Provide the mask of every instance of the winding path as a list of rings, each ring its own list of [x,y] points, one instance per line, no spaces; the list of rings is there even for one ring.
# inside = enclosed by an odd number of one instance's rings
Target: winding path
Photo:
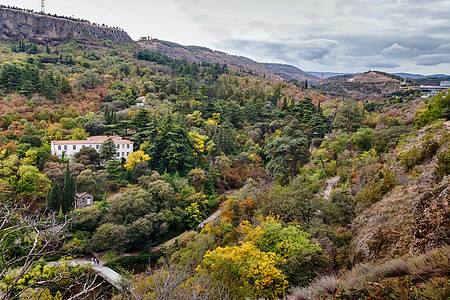
[[[327,186],[323,192],[323,195],[324,199],[329,200],[330,198],[331,192],[334,186],[340,178],[340,176],[336,176],[328,179],[326,179]]]
[[[74,259],[70,261],[69,260],[69,265],[73,266],[80,265],[92,265],[92,266],[92,267],[99,275],[116,288],[121,291],[123,291],[124,284],[126,284],[126,279],[121,275],[108,267],[105,266],[105,262],[100,260],[98,265],[93,265],[91,261],[84,259]]]
[[[223,206],[214,213],[198,225],[197,224],[196,229],[200,229],[204,228],[205,225],[213,221],[218,218],[223,210]],[[171,239],[152,248],[153,249],[149,252],[152,253],[156,252],[172,244],[182,235],[187,232],[191,231],[193,230],[188,230],[177,236]]]

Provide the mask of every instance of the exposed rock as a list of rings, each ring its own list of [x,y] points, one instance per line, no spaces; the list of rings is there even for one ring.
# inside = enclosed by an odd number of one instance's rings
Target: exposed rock
[[[397,78],[384,75],[379,72],[370,71],[370,72],[363,73],[355,75],[351,78],[346,81],[351,82],[366,83],[385,82],[390,82],[399,83],[402,81]]]
[[[447,176],[435,190],[426,192],[422,197],[414,206],[412,212],[416,217],[414,223],[414,241],[410,249],[410,254],[421,253],[428,251],[446,244],[450,244],[450,208],[449,204],[450,198],[450,176]]]
[[[84,41],[89,41],[110,40],[116,43],[121,43],[132,42],[132,40],[126,32],[120,29],[99,26],[93,25],[88,22],[79,22],[67,19],[12,9],[4,8],[0,8],[0,39],[13,40],[20,40],[24,39],[44,42],[55,41],[64,41],[72,39],[76,39]]]
[[[418,254],[450,244],[450,175],[442,178],[436,174],[436,155],[430,159],[426,159],[416,168],[420,171],[420,175],[400,172],[402,168],[393,158],[390,166],[397,172],[397,177],[408,176],[407,180],[398,180],[398,186],[388,193],[379,201],[361,211],[352,223],[352,230],[354,234],[354,262],[371,262]],[[431,128],[424,128],[412,139],[399,150],[406,150],[421,144],[421,140],[430,133]],[[433,132],[433,137],[438,140],[442,137],[442,133],[450,131],[450,122],[444,122],[443,127],[436,132]]]

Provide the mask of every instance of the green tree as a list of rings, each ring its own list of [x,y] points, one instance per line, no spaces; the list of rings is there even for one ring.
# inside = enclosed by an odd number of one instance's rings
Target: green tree
[[[266,167],[273,173],[274,177],[278,177],[283,174],[297,176],[299,167],[309,161],[309,150],[310,138],[305,133],[297,119],[293,119],[284,129],[284,132],[282,136],[276,138],[265,146],[265,153],[269,161]]]
[[[363,117],[363,113],[359,107],[353,103],[346,102],[337,109],[332,125],[336,129],[341,129],[344,131],[355,131],[362,126]]]
[[[237,149],[236,140],[236,133],[234,129],[230,126],[228,126],[233,124],[227,124],[219,127],[217,131],[213,137],[214,144],[217,151],[222,152],[228,155],[232,155],[236,154],[236,147]]]
[[[88,134],[89,133],[86,133],[84,129],[80,128],[74,128],[72,131],[71,140],[85,140],[87,138]]]
[[[322,203],[319,198],[313,193],[306,183],[302,183],[299,179],[294,179],[288,187],[275,189],[268,198],[263,201],[262,210],[266,215],[272,213],[280,217],[281,220],[287,223],[294,222],[303,222],[307,227],[311,223],[312,219],[317,216],[316,212],[322,209]]]
[[[118,252],[123,251],[126,245],[128,239],[126,233],[126,227],[123,225],[114,224],[110,223],[106,223],[99,226],[96,231],[93,235],[89,247],[94,251],[101,251],[112,250]]]
[[[109,138],[104,142],[103,142],[100,148],[99,159],[104,163],[114,158],[117,154],[117,150],[115,145],[111,138]]]
[[[57,181],[54,181],[51,189],[47,195],[47,208],[52,211],[58,213],[59,213],[61,205],[61,196],[60,187]]]
[[[81,172],[76,178],[77,186],[77,191],[81,192],[85,192],[92,193],[97,199],[101,197],[102,193],[106,190],[106,184],[107,174],[104,170],[94,171],[90,169],[86,169]]]
[[[129,241],[127,246],[129,251],[142,249],[145,244],[150,245],[154,244],[159,238],[165,235],[168,231],[170,225],[164,214],[160,212],[161,213],[150,213],[138,219],[132,223],[126,228]]]
[[[172,117],[168,117],[155,138],[150,145],[150,149],[153,167],[160,173],[173,173],[178,172],[181,174],[186,174],[194,165],[194,152],[192,143],[185,125],[180,122],[175,121]]]
[[[109,179],[114,182],[119,183],[125,182],[123,183],[126,184],[127,171],[124,167],[124,166],[120,160],[110,160],[106,162],[105,169],[108,174]]]
[[[415,122],[415,125],[420,128],[425,126],[431,123],[440,118],[443,118],[449,121],[450,117],[450,93],[446,92],[442,92],[430,99],[425,102],[426,106],[418,111],[419,115]]]
[[[80,151],[75,154],[74,157],[74,161],[80,163],[87,166],[88,165],[97,165],[99,164],[98,157],[99,159],[99,154],[94,148],[88,147],[83,146]]]
[[[76,193],[76,182],[75,178],[71,175],[69,168],[69,164],[67,164],[67,166],[64,178],[64,184],[62,192],[61,203],[61,209],[63,213],[63,214],[67,214],[69,212],[73,209],[75,205]]]
[[[360,151],[368,151],[371,149],[374,136],[374,130],[370,128],[360,128],[352,135],[351,139],[352,141]]]
[[[88,122],[85,123],[84,127],[85,131],[91,135],[92,136],[99,135],[103,134],[106,130],[106,128],[104,122],[99,118],[93,117],[95,118],[91,118]]]

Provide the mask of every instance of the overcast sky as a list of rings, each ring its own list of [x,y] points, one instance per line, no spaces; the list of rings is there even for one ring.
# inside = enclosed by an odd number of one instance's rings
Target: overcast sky
[[[53,14],[72,16],[123,28],[134,40],[143,35],[187,45],[199,45],[237,55],[245,56],[260,62],[287,63],[309,71],[358,72],[370,70],[432,74],[441,73],[450,74],[450,0],[266,0],[81,0],[46,0],[46,11]],[[39,0],[0,0],[1,4],[40,10]]]

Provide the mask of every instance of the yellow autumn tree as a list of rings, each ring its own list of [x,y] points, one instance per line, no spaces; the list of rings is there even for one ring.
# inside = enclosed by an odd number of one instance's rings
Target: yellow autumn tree
[[[206,124],[214,125],[218,125],[220,122],[220,113],[213,113],[212,116],[212,118],[208,118],[206,122]]]
[[[194,131],[190,131],[189,133],[189,137],[190,137],[193,143],[194,149],[194,156],[198,156],[198,154],[202,154],[206,151],[207,152],[211,151],[214,147],[214,143],[210,140],[209,140],[208,136],[199,134],[198,132]]]
[[[151,160],[151,157],[147,154],[143,153],[145,152],[141,150],[138,150],[131,153],[127,156],[127,163],[123,166],[128,170],[133,170],[136,164],[143,161],[147,161]]]
[[[299,226],[291,225],[284,227],[277,217],[270,215],[265,218],[261,217],[258,219],[259,225],[254,225],[248,221],[243,221],[239,226],[239,230],[244,236],[244,241],[249,241],[255,244],[261,251],[272,252],[276,254],[280,260],[289,258],[303,252],[320,252],[321,248],[316,244],[310,243],[309,239],[311,236],[307,233],[301,230]]]
[[[232,294],[236,299],[242,299],[249,297],[271,299],[282,298],[288,285],[286,277],[276,266],[278,260],[276,253],[260,251],[252,242],[244,242],[239,245],[231,247],[219,247],[212,251],[208,251],[203,260],[203,266],[198,268],[199,272],[203,268],[210,273],[212,277],[229,287]]]

